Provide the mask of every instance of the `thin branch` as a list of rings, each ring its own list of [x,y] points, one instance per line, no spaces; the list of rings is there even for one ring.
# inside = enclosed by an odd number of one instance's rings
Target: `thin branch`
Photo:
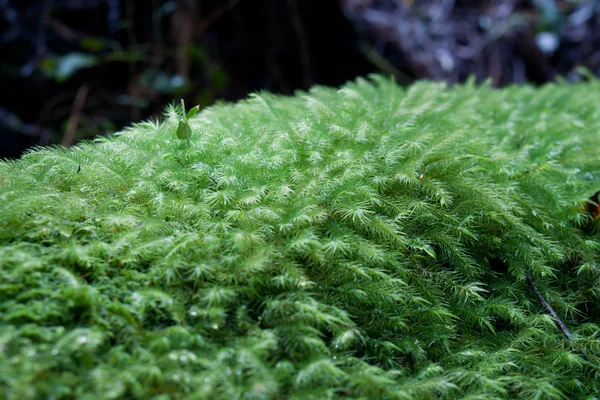
[[[291,13],[293,25],[299,40],[301,64],[302,64],[303,78],[303,85],[306,90],[313,84],[311,69],[310,55],[307,37],[299,12],[296,0],[287,0],[288,5]]]
[[[190,43],[192,43],[194,35],[194,25],[197,18],[196,3],[192,2],[180,2],[177,11],[173,14],[173,18],[172,22],[174,30],[174,37],[176,41],[176,63],[177,74],[185,80],[189,77],[190,64],[188,51],[187,50]]]
[[[573,340],[572,335],[566,326],[559,317],[553,309],[547,302],[537,288],[531,274],[529,265],[526,270],[527,279],[530,285],[536,296],[540,302],[546,309],[556,321],[562,331],[567,337],[569,340]]]
[[[70,146],[74,140],[75,132],[78,126],[81,114],[82,109],[86,99],[89,92],[89,87],[87,84],[83,84],[78,90],[74,101],[67,128],[62,140],[61,144],[66,147]]]
[[[231,0],[219,8],[218,8],[205,18],[202,19],[197,30],[198,33],[204,32],[206,30],[217,21],[226,13],[230,11],[239,4],[242,0]]]
[[[51,17],[52,9],[54,1],[52,0],[45,0],[43,6],[42,13],[40,18],[38,34],[36,39],[35,48],[35,54],[33,58],[22,66],[20,71],[22,76],[27,77],[32,74],[40,61],[47,52],[47,30]]]

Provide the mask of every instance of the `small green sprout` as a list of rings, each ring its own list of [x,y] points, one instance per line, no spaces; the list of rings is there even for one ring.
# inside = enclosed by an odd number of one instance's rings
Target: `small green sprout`
[[[192,132],[188,122],[192,117],[194,117],[199,110],[199,106],[198,105],[189,110],[186,115],[185,104],[183,99],[181,99],[181,118],[177,127],[176,134],[179,139],[186,139],[190,146],[190,137]]]

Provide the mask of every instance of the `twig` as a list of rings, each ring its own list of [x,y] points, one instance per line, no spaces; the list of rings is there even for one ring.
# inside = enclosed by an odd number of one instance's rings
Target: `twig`
[[[540,302],[546,309],[556,321],[560,328],[569,340],[573,340],[572,335],[566,326],[559,317],[553,309],[547,302],[537,288],[531,274],[529,265],[526,270],[526,273],[529,284]]]
[[[75,98],[69,119],[68,125],[65,133],[62,140],[61,144],[66,147],[68,147],[72,144],[75,134],[75,132],[78,126],[82,108],[84,104],[89,91],[89,87],[87,84],[83,84],[78,90]]]
[[[556,321],[562,331],[568,339],[572,341],[573,339],[572,335],[566,326],[558,316],[551,306],[547,302],[537,288],[531,274],[529,265],[526,270],[527,279],[530,285],[536,296],[540,302],[552,316]],[[587,362],[590,362],[590,358],[586,351],[583,348],[579,350],[583,357]]]
[[[137,44],[135,28],[135,10],[136,4],[134,0],[125,0],[125,10],[126,18],[128,22],[126,26],[127,44],[127,51],[131,52],[133,48],[137,47]],[[135,60],[127,60],[128,71],[128,75],[127,77],[129,81],[134,81],[134,77],[136,70]],[[131,102],[130,113],[130,120],[135,121],[139,119],[140,111],[139,107],[136,106],[137,102]],[[137,100],[137,96],[133,95],[132,96]]]
[[[300,49],[300,53],[303,75],[303,84],[305,89],[308,89],[313,83],[311,68],[310,55],[307,37],[298,9],[298,6],[296,0],[287,0],[288,6],[290,10],[292,18],[292,22],[295,30],[298,37]]]
[[[52,0],[47,0],[43,2],[41,18],[40,18],[38,35],[36,39],[35,48],[35,54],[33,58],[22,66],[20,70],[22,76],[27,77],[33,73],[39,62],[47,52],[47,29],[50,21],[52,8],[54,1]]]
[[[194,25],[196,18],[196,3],[192,2],[180,2],[177,11],[173,15],[173,25],[176,43],[176,56],[177,74],[184,79],[187,80],[189,75],[190,65],[188,50],[189,43],[192,43],[194,34]]]
[[[206,30],[218,20],[226,13],[230,11],[239,4],[242,0],[231,0],[219,8],[218,8],[205,18],[202,19],[197,30],[198,33],[204,32]]]

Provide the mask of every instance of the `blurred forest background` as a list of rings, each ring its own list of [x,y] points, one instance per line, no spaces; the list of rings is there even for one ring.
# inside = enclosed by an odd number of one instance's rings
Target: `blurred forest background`
[[[406,85],[417,79],[444,80],[452,84],[474,75],[478,81],[490,78],[495,86],[522,83],[540,84],[557,79],[575,81],[583,78],[580,67],[600,76],[600,1],[569,0],[243,0],[0,0],[0,157],[18,157],[27,147],[59,143],[68,146],[80,140],[114,132],[131,123],[149,118],[159,118],[165,105],[177,98],[184,98],[189,106],[196,104],[205,107],[221,100],[232,101],[246,97],[249,92],[264,90],[286,94],[308,89],[315,84],[337,86],[348,80],[375,72],[393,75],[400,84]]]

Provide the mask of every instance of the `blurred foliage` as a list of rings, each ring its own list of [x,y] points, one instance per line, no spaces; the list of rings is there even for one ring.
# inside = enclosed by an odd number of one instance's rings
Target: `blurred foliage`
[[[477,2],[432,0],[410,1],[382,0],[343,0],[342,5],[346,15],[363,35],[365,55],[382,70],[388,71],[404,81],[423,78],[458,83],[473,75],[480,81],[490,78],[495,86],[531,82],[539,84],[552,81],[559,77],[572,81],[578,80],[577,66],[584,66],[596,75],[600,74],[600,4],[597,0],[486,0]],[[387,63],[384,69],[382,59]]]
[[[204,107],[213,103],[216,98],[222,97],[230,81],[229,75],[208,47],[206,41],[198,37],[193,18],[185,18],[186,13],[196,18],[198,5],[188,1],[146,1],[71,1],[39,2],[32,4],[7,1],[0,4],[0,13],[9,26],[0,38],[2,49],[19,51],[0,61],[0,79],[8,82],[12,80],[33,82],[38,96],[45,91],[54,92],[39,108],[41,115],[37,118],[38,130],[29,135],[39,144],[62,142],[66,145],[119,128],[131,121],[159,115],[164,105],[173,98],[185,98]],[[75,116],[74,94],[90,81],[93,87],[82,99],[82,110]],[[20,110],[13,104],[3,111],[19,122]],[[74,117],[77,122],[71,139],[65,144],[69,123]],[[13,124],[10,132],[20,133],[24,125]],[[107,24],[101,27],[89,18],[98,18]],[[51,128],[42,133],[42,126]],[[4,97],[2,102],[8,104]]]
[[[376,71],[394,75],[399,83],[408,84],[417,79],[430,79],[458,83],[474,75],[479,82],[491,77],[495,86],[526,82],[543,83],[563,77],[569,81],[579,80],[576,68],[582,65],[597,76],[600,72],[600,3],[591,0],[485,0],[480,2],[432,0],[349,0],[326,2],[318,0],[266,0],[259,2],[244,0],[46,0],[34,1],[0,0],[0,50],[4,56],[0,61],[0,138],[0,156],[18,156],[25,146],[59,143],[68,145],[92,135],[109,133],[104,127],[118,130],[132,122],[159,116],[164,106],[177,97],[206,108],[218,99],[237,100],[259,90],[288,94],[318,84],[337,86],[350,79]]]
[[[218,99],[237,100],[259,90],[289,94],[298,89],[307,89],[315,83],[337,86],[358,76],[372,72],[376,69],[361,56],[355,41],[356,35],[349,21],[344,17],[339,3],[316,0],[267,0],[260,2],[241,0],[47,0],[34,1],[0,0],[0,50],[4,56],[0,61],[0,134],[0,157],[18,157],[27,146],[61,143],[68,146],[91,135],[119,130],[133,122],[159,117],[165,105],[177,97],[206,108]],[[101,132],[104,126],[112,126],[112,131]]]

